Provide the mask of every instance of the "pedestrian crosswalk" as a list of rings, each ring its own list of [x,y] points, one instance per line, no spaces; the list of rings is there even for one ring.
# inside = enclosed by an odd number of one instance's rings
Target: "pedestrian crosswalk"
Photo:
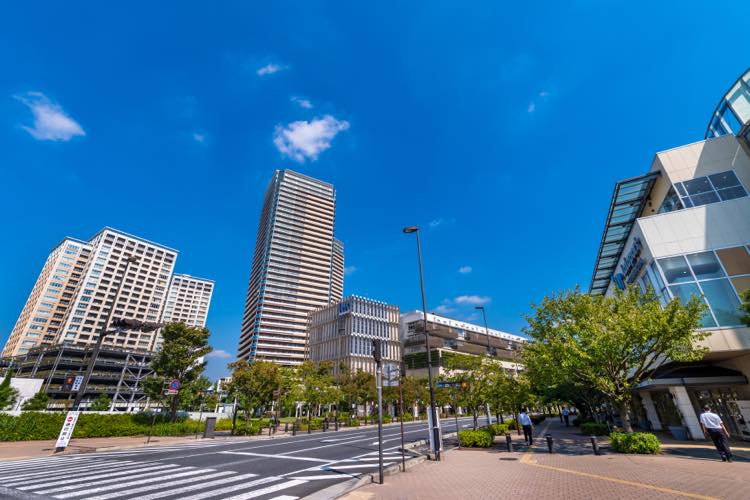
[[[97,455],[118,456],[127,456],[140,455],[146,453],[165,453],[181,451],[188,451],[192,449],[206,449],[224,444],[221,442],[212,442],[205,440],[199,440],[194,442],[182,443],[171,445],[156,445],[120,450],[106,451],[98,452]]]
[[[192,500],[211,499],[243,500],[247,499],[294,500],[299,497],[289,493],[289,489],[308,483],[305,479],[271,475],[263,477],[259,474],[184,465],[157,460],[135,461],[97,455],[76,455],[0,463],[0,495],[16,496],[31,495],[41,498],[84,500],[133,499],[145,500],[168,499]]]

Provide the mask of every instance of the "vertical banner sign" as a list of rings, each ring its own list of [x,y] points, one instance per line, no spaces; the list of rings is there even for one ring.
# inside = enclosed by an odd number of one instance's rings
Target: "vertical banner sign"
[[[76,376],[72,385],[71,391],[76,392],[80,390],[84,377],[82,376]]]
[[[69,411],[66,416],[65,420],[56,443],[56,452],[63,451],[67,446],[72,436],[80,411]]]

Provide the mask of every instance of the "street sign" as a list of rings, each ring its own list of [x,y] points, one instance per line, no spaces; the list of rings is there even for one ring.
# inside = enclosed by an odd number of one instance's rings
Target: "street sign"
[[[164,393],[166,395],[174,395],[178,394],[181,383],[176,378],[165,384]]]
[[[69,411],[67,414],[56,443],[55,452],[64,450],[67,446],[72,435],[80,412],[76,411]]]
[[[83,382],[84,377],[82,376],[76,376],[73,382],[71,389],[71,391],[75,392],[79,391]]]
[[[398,387],[400,378],[400,369],[398,365],[390,363],[385,365],[384,381],[384,386],[389,387]]]

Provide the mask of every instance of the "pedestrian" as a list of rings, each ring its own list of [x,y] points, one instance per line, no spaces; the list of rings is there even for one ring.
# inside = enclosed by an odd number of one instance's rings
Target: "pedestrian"
[[[705,436],[711,438],[715,446],[721,457],[722,461],[727,462],[732,462],[732,455],[729,444],[729,434],[719,415],[712,412],[710,406],[706,405],[703,412],[700,416],[700,424]]]
[[[519,416],[519,422],[523,429],[525,442],[527,442],[530,447],[533,443],[533,424],[531,419],[526,408],[523,408]]]
[[[570,413],[568,408],[569,407],[565,406],[562,412],[566,428],[567,427],[569,427],[569,417]]]

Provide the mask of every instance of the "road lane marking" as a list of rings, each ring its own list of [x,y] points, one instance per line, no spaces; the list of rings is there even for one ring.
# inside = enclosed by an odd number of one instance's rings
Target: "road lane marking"
[[[300,497],[285,495],[280,495],[282,496],[278,496],[271,499],[269,500],[296,500]]]
[[[37,482],[23,486],[16,487],[16,489],[23,491],[30,490],[43,489],[52,486],[64,485],[74,483],[83,483],[83,486],[74,486],[77,488],[95,483],[89,481],[105,478],[109,478],[113,476],[120,476],[133,474],[141,472],[147,473],[153,471],[180,467],[175,464],[169,464],[158,466],[143,466],[138,464],[142,466],[128,467],[128,470],[115,473],[110,472],[78,475],[72,479],[61,481],[57,479],[50,481]]]
[[[151,485],[153,489],[162,489],[163,485],[162,481],[192,475],[203,472],[195,469],[183,472],[175,472],[180,469],[175,469],[173,474],[166,474],[161,476],[125,482],[114,485],[98,486],[100,487],[70,493],[66,493],[62,495],[55,495],[55,498],[67,498],[86,495],[93,493],[97,493],[105,491],[120,490],[133,486],[137,486],[157,482],[157,484]],[[129,494],[131,492],[120,492]]]
[[[100,466],[105,467],[120,464],[127,465],[133,462],[128,461],[122,462],[108,461],[101,462],[88,462],[85,466],[80,462],[74,464],[73,468],[66,465],[62,465],[65,467],[64,471],[60,470],[60,472],[40,471],[38,467],[35,467],[36,472],[29,472],[21,474],[13,473],[0,473],[0,482],[4,482],[6,477],[12,482],[22,479],[29,479],[40,476],[44,476],[46,478],[58,476],[67,476],[71,472],[82,470],[91,469]]]
[[[304,483],[307,481],[299,480],[291,480],[284,483],[279,484],[271,486],[258,490],[238,495],[231,497],[226,500],[245,500],[249,499],[254,498],[299,485]]]
[[[182,500],[186,500],[182,497],[179,497],[180,494],[192,492],[198,489],[204,489],[212,487],[257,477],[257,474],[247,473],[249,474],[241,474],[214,480],[195,485],[172,489],[138,497],[138,500],[152,500],[169,496],[177,496]],[[217,490],[213,490],[212,493],[217,493]],[[246,485],[251,483],[242,483]]]
[[[180,486],[192,483],[234,474],[234,471],[222,471],[209,474],[205,474],[206,470],[201,470],[202,475],[200,476],[162,483],[156,486],[152,485],[131,489],[128,490],[127,494],[130,495],[152,491],[155,489],[162,489],[176,486]],[[107,500],[117,498],[121,498],[124,494],[121,492],[115,492],[109,494],[92,497],[87,497],[86,500]]]
[[[341,473],[331,470],[332,474],[322,475],[316,475],[298,476],[290,477],[290,479],[296,479],[309,481],[312,480],[328,480],[333,479],[340,480],[342,475],[345,475],[349,477],[353,477],[349,474],[345,473]]]
[[[80,483],[86,479],[78,479],[55,484],[54,488],[40,491],[33,491],[37,494],[55,493],[80,489],[89,485],[94,485],[98,486],[107,485],[106,489],[118,489],[121,481],[126,480],[126,478],[118,477],[120,478],[108,479],[91,483],[87,483],[88,485],[74,484],[69,483]],[[141,479],[156,476],[153,480],[161,480],[167,476],[164,475],[179,470],[172,467],[171,470],[165,470],[161,468],[163,470],[152,470],[151,472],[141,473],[133,476]],[[187,467],[189,473],[195,473],[200,471],[192,467]],[[94,490],[87,490],[87,492],[94,492]],[[129,474],[137,471],[128,471]],[[64,486],[67,482],[70,486]],[[63,487],[56,487],[59,485],[63,485]],[[119,483],[113,485],[110,483]]]
[[[326,463],[330,460],[310,457],[299,457],[280,454],[265,454],[249,452],[233,451],[222,451],[221,454],[227,454],[242,455],[262,457],[269,458],[278,458],[290,460],[297,460],[306,461],[321,462]]]
[[[224,487],[217,490],[212,490],[185,497],[180,497],[180,500],[200,500],[209,497],[217,497],[227,493],[231,493],[254,486],[264,484],[281,480],[282,478],[275,476],[270,476],[245,483],[244,482],[236,485]]]
[[[369,464],[364,464],[342,465],[334,465],[327,467],[321,470],[345,470],[359,468],[372,468],[377,464],[371,463]],[[384,467],[391,464],[394,462],[384,462]]]

